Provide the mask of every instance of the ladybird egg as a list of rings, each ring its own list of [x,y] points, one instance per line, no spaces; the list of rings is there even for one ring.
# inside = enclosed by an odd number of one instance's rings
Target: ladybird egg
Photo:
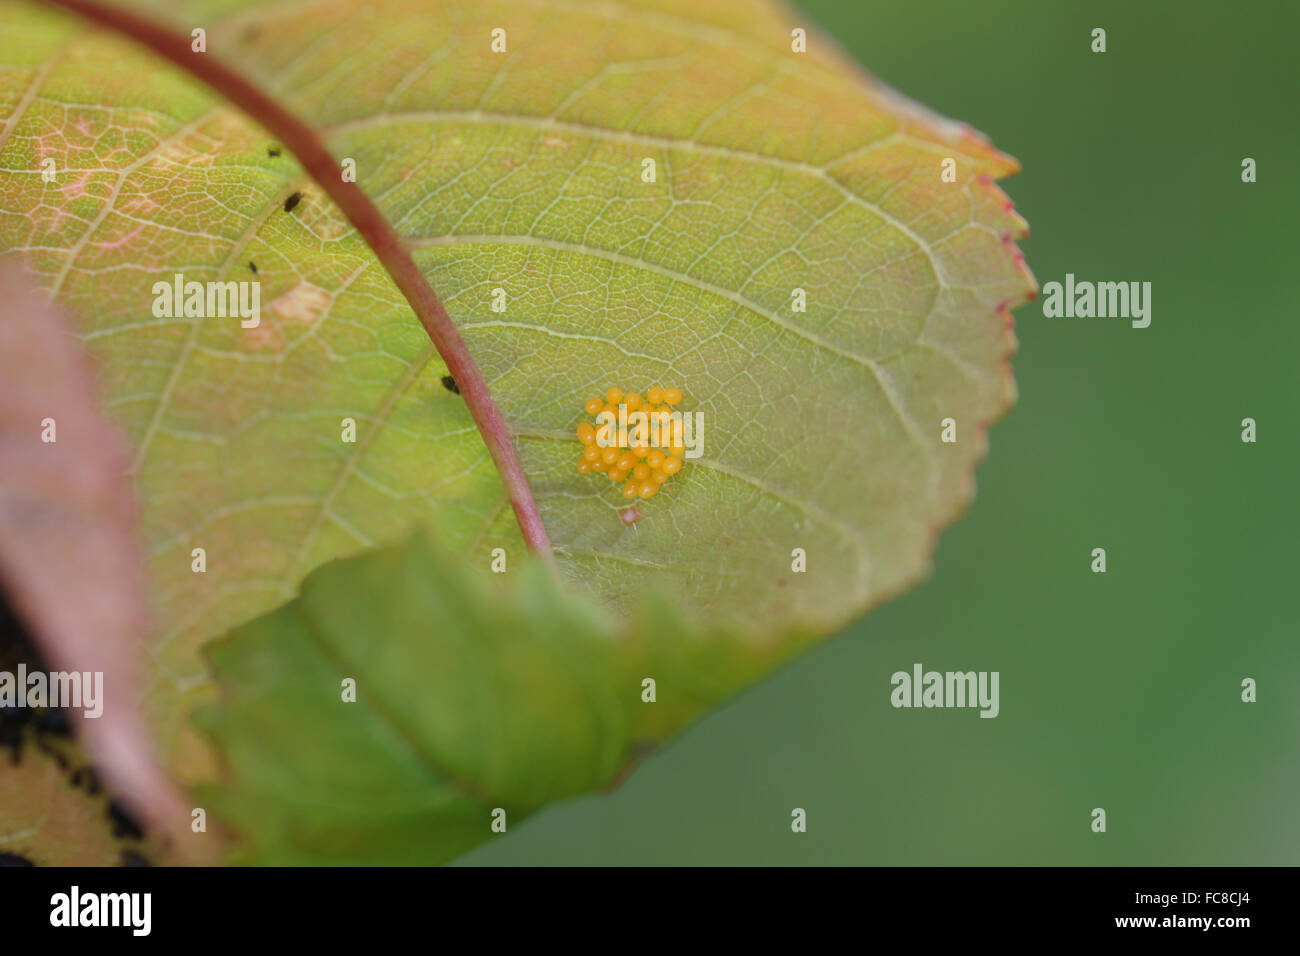
[[[683,396],[681,390],[676,388],[669,388],[663,392],[663,400],[670,405],[675,405],[681,402]]]
[[[605,398],[609,405],[616,406],[623,400],[623,394],[621,390],[615,387],[611,387],[606,393]]]
[[[642,482],[649,477],[651,473],[651,469],[646,463],[637,463],[632,471],[633,477]]]
[[[594,415],[600,411],[603,405],[601,399],[597,397],[594,397],[587,400],[584,407],[587,414]]]
[[[652,469],[659,468],[663,463],[666,457],[661,450],[655,449],[646,456],[645,463]]]
[[[636,463],[636,457],[629,451],[625,451],[617,458],[617,465],[619,469],[624,471],[632,469]]]
[[[683,464],[681,457],[670,457],[664,461],[660,469],[666,476],[670,477],[679,472]]]
[[[593,443],[595,439],[595,429],[591,423],[583,422],[577,426],[577,438],[584,444],[589,445]]]
[[[582,456],[585,461],[594,463],[601,457],[601,449],[593,444],[590,444],[585,446]]]
[[[628,413],[641,409],[642,403],[642,398],[640,394],[633,392],[625,396],[623,402],[626,405]]]
[[[586,474],[591,472],[592,468],[591,463],[584,459],[579,462],[577,470],[581,474]]]
[[[646,399],[650,405],[658,406],[662,402],[664,391],[660,386],[654,386],[649,389],[646,396]]]
[[[639,484],[638,495],[642,498],[649,498],[655,495],[659,489],[659,485],[650,480]]]
[[[656,470],[651,474],[651,479],[656,483],[661,485],[672,476],[662,468],[661,468]]]
[[[635,481],[629,481],[622,490],[623,497],[630,499],[638,497],[640,485]]]
[[[615,463],[619,456],[619,450],[613,447],[607,447],[599,452],[601,462],[607,466]]]

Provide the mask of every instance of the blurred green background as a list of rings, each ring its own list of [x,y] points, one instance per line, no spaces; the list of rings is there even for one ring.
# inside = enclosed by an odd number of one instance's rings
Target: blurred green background
[[[993,429],[973,509],[942,536],[932,578],[700,722],[635,772],[613,796],[584,798],[551,808],[461,859],[468,864],[1300,864],[1300,652],[1295,621],[1298,445],[1296,262],[1300,224],[1300,91],[1294,46],[1300,7],[1280,2],[1049,3],[1029,0],[903,4],[808,0],[807,15],[882,80],[944,114],[973,124],[1025,167],[1003,185],[1033,230],[1022,247],[1038,280],[1152,281],[1152,326],[1141,331],[1118,319],[1044,319],[1040,300],[1017,310],[1019,407]],[[938,670],[1000,670],[1001,716],[982,721],[973,710],[893,710],[888,676],[917,662]],[[1107,548],[1108,573],[1089,572],[1092,548]],[[1242,677],[1258,681],[1258,704],[1240,702]],[[791,808],[807,809],[808,833],[790,832]],[[1242,418],[1257,419],[1258,444],[1240,442]],[[1090,832],[1092,807],[1107,809],[1108,833]],[[1241,159],[1257,159],[1258,183],[1241,183]],[[1090,31],[1106,28],[1108,53],[1092,54]]]

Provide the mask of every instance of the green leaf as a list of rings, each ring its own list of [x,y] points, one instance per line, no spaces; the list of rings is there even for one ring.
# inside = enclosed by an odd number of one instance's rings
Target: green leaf
[[[492,835],[493,810],[504,810],[507,828],[548,802],[609,785],[622,769],[690,719],[776,663],[732,633],[694,631],[669,602],[648,597],[630,621],[620,625],[585,599],[561,591],[546,565],[534,559],[500,576],[477,570],[418,535],[401,545],[324,565],[306,578],[299,598],[210,645],[208,653],[225,693],[220,703],[199,713],[197,720],[218,742],[229,773],[222,786],[208,789],[200,799],[243,837],[239,862],[280,864],[443,863]],[[643,700],[644,679],[654,680],[655,701]],[[346,699],[344,681],[352,680],[355,700]]]
[[[201,23],[210,56],[235,67],[320,131],[336,157],[355,160],[359,184],[415,249],[418,263],[452,314],[510,427],[567,583],[624,616],[650,585],[674,596],[707,645],[718,621],[744,630],[754,662],[788,652],[791,634],[825,634],[914,582],[926,571],[937,532],[969,502],[987,426],[1012,404],[1010,308],[1034,288],[1013,241],[1026,227],[993,181],[1017,167],[964,126],[930,115],[859,72],[814,31],[806,55],[791,52],[789,12],[772,2],[480,3],[323,0],[314,4],[215,1],[198,4],[131,3],[185,34]],[[21,256],[79,325],[102,370],[109,412],[131,437],[157,621],[146,703],[172,769],[188,782],[210,775],[210,756],[180,718],[214,691],[197,651],[216,635],[280,606],[322,562],[399,540],[424,523],[465,562],[485,568],[494,547],[520,559],[525,549],[490,456],[461,399],[440,383],[447,369],[375,255],[295,161],[252,121],[175,67],[121,38],[34,5],[10,3],[0,12],[0,202],[0,247]],[[574,469],[581,403],[612,385],[643,391],[652,384],[679,385],[706,423],[706,450],[626,524],[617,488]],[[262,281],[263,323],[153,316],[152,285],[180,271],[193,281],[250,279]],[[358,422],[357,443],[339,441],[343,418]],[[940,442],[941,420],[957,421],[957,443]],[[490,51],[496,27],[507,29],[508,52]],[[943,159],[956,160],[957,182],[940,181]],[[807,552],[807,573],[792,572],[792,549]],[[192,573],[191,552],[206,550],[207,572]],[[792,290],[807,292],[807,312],[792,311]],[[492,311],[494,289],[506,290],[506,312]],[[643,160],[656,161],[656,181],[642,181]]]

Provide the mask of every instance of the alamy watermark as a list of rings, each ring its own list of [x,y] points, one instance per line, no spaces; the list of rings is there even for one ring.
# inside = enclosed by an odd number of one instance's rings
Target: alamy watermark
[[[0,670],[0,709],[17,708],[80,708],[86,718],[99,718],[103,711],[103,672],[28,671],[25,664],[19,663],[17,673]]]
[[[165,280],[157,281],[152,288],[154,299],[152,310],[154,316],[161,318],[209,318],[240,317],[242,328],[256,328],[260,323],[260,280],[217,282],[186,281],[182,273],[176,273],[170,283]]]
[[[1106,282],[1076,281],[1073,273],[1067,273],[1064,284],[1054,281],[1044,284],[1043,316],[1051,318],[1129,318],[1133,328],[1148,328],[1151,323],[1151,282]]]
[[[915,663],[911,672],[899,671],[891,675],[891,684],[895,687],[891,694],[891,703],[894,708],[915,707],[934,708],[979,707],[981,718],[996,718],[1000,710],[999,699],[999,672],[951,672],[923,671],[921,663]]]
[[[704,412],[692,412],[649,410],[636,410],[629,413],[627,404],[619,403],[617,416],[611,411],[602,411],[596,415],[595,444],[602,448],[682,448],[686,459],[695,459],[703,456],[704,430]]]
[[[55,893],[50,899],[51,909],[49,920],[52,927],[119,927],[131,929],[134,936],[148,936],[151,931],[151,892],[98,893],[81,891],[79,885],[72,885],[67,893]]]

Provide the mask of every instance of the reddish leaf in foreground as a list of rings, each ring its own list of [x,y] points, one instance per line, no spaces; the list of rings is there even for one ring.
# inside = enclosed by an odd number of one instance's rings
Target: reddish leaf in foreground
[[[101,717],[83,717],[83,709],[68,709],[82,741],[106,782],[140,818],[164,833],[183,834],[188,813],[157,762],[136,702],[150,624],[141,550],[135,538],[136,510],[128,475],[129,458],[120,435],[99,412],[93,372],[72,330],[18,269],[0,269],[0,582],[53,670],[103,673]]]

